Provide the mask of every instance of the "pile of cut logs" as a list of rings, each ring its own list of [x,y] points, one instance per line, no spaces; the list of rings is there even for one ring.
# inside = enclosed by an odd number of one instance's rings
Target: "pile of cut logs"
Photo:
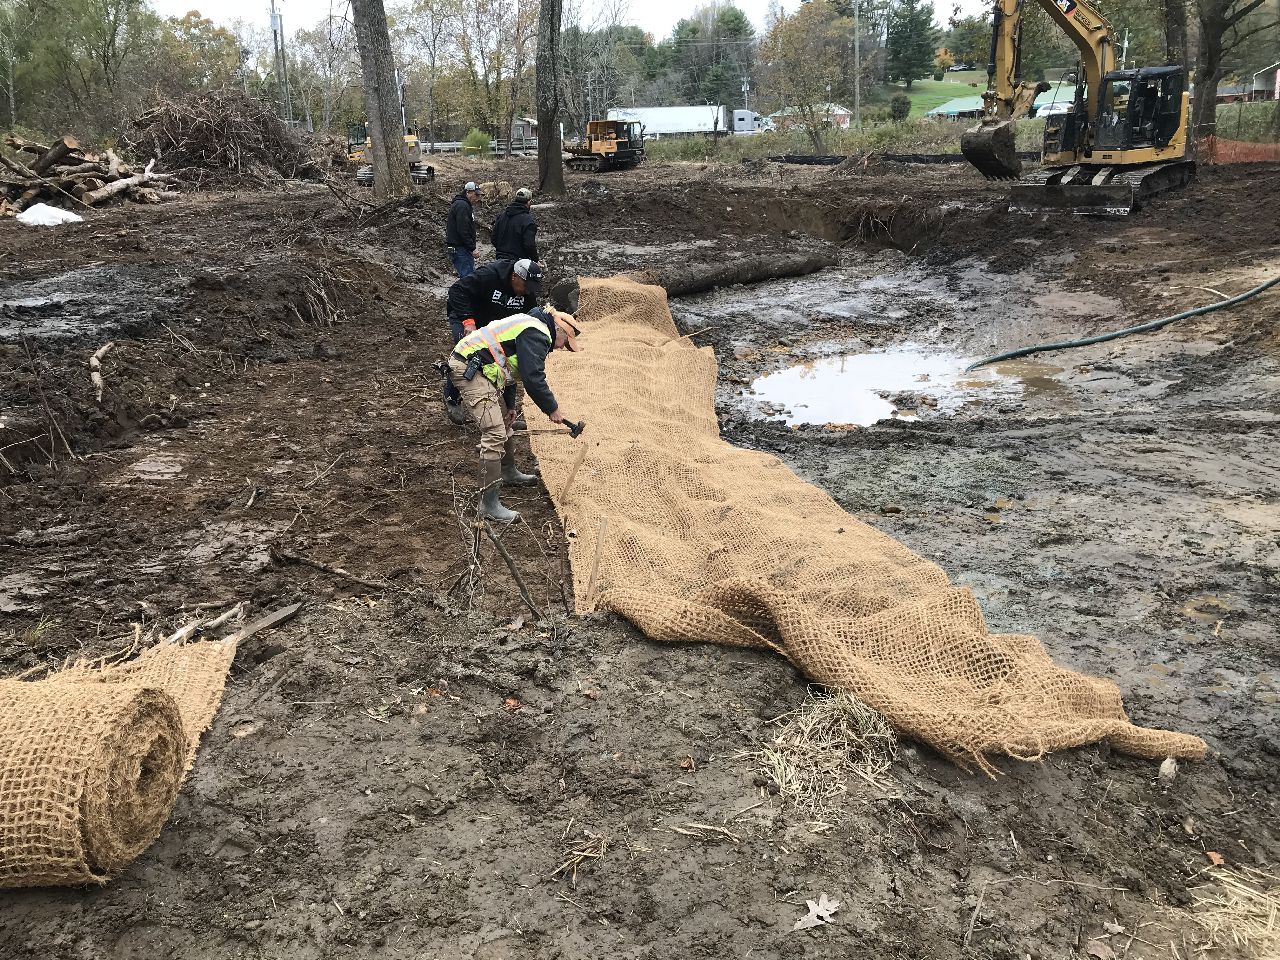
[[[141,170],[134,170],[109,149],[100,154],[84,151],[73,137],[66,136],[49,146],[13,136],[7,136],[4,142],[15,153],[11,157],[0,151],[0,216],[13,215],[38,202],[75,209],[91,207],[111,201],[126,199],[141,203],[159,203],[177,198],[175,175],[153,172],[154,159]]]

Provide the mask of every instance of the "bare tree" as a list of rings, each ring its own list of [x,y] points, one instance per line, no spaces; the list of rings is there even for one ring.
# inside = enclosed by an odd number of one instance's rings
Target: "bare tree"
[[[532,16],[530,7],[518,7],[513,25],[514,32],[509,41],[512,52],[511,68],[507,103],[502,130],[499,134],[499,139],[506,138],[505,156],[509,158],[511,154],[514,122],[519,101],[524,92],[529,49],[535,37],[537,23]]]
[[[1276,29],[1280,22],[1270,16],[1249,17],[1265,4],[1267,0],[1197,0],[1197,17],[1199,25],[1198,53],[1195,72],[1195,93],[1193,117],[1194,136],[1201,137],[1212,135],[1216,129],[1217,101],[1217,84],[1227,74],[1229,56],[1255,34]]]
[[[536,91],[538,130],[538,142],[539,192],[557,196],[565,193],[559,111],[561,91],[561,31],[563,0],[540,0],[538,40],[536,63]]]
[[[412,190],[407,154],[402,136],[401,94],[397,84],[386,17],[382,0],[352,0],[352,14],[360,56],[371,146],[369,160],[373,168],[375,197],[403,196]]]
[[[460,6],[457,0],[416,0],[404,13],[405,31],[412,39],[414,47],[420,50],[427,69],[426,93],[427,101],[427,119],[429,130],[429,152],[435,152],[437,133],[437,108],[436,91],[442,67],[449,55],[453,38],[460,16]]]

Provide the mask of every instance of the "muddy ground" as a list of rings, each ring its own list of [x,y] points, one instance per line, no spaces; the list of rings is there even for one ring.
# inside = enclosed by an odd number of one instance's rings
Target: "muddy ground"
[[[1113,328],[1235,293],[1280,270],[1280,168],[1207,170],[1199,184],[1120,221],[1021,218],[1002,212],[1000,189],[965,171],[886,166],[853,172],[673,165],[631,176],[571,177],[568,198],[535,208],[556,276],[648,269],[689,295],[672,302],[677,321],[722,359],[721,420],[732,442],[772,451],[859,516],[933,559],[979,596],[993,629],[1038,633],[1059,662],[1115,679],[1135,721],[1203,735],[1212,755],[1160,786],[1154,764],[1087,747],[1028,764],[1005,759],[994,781],[904,742],[884,786],[860,784],[819,823],[780,802],[749,758],[805,696],[804,679],[776,657],[714,647],[662,648],[616,619],[567,615],[564,535],[541,488],[509,497],[525,516],[505,537],[545,616],[533,621],[492,549],[472,585],[460,515],[474,481],[472,438],[442,418],[431,361],[444,352],[442,217],[451,184],[396,208],[316,187],[191,197],[169,207],[114,209],[55,233],[0,222],[0,662],[4,673],[127,648],[133,622],[158,632],[241,599],[260,612],[301,599],[299,617],[241,647],[222,709],[160,841],[105,889],[8,892],[0,905],[0,955],[60,958],[665,957],[1187,957],[1206,937],[1193,915],[1211,858],[1277,871],[1280,571],[1280,364],[1275,295],[1164,330],[997,371],[999,387],[927,383],[883,392],[896,414],[865,428],[806,422],[801,402],[761,405],[758,378],[826,358],[904,348],[954,364],[1002,348]],[[791,932],[820,892],[843,901],[836,924]],[[105,397],[96,404],[85,361],[109,339]],[[603,837],[605,855],[557,873],[583,843]],[[292,554],[346,569],[382,590],[288,560]],[[532,177],[532,164],[513,162],[483,172],[518,182]],[[810,277],[717,287],[771,270]]]

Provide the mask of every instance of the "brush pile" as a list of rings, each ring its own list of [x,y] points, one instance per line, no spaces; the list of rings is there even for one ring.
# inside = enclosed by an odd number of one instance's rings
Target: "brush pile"
[[[235,91],[212,91],[193,94],[178,100],[163,100],[134,121],[133,129],[125,134],[121,143],[137,156],[155,157],[163,168],[196,185],[262,185],[283,179],[320,178],[330,162],[325,149],[291,129],[278,117],[272,104]]]
[[[160,203],[179,197],[174,188],[177,178],[171,174],[153,173],[153,162],[139,169],[124,163],[111,149],[99,154],[84,151],[75,139],[67,135],[49,146],[9,135],[4,142],[13,152],[12,157],[0,152],[0,215],[12,216],[39,202],[79,210],[115,201],[129,200],[140,203]]]

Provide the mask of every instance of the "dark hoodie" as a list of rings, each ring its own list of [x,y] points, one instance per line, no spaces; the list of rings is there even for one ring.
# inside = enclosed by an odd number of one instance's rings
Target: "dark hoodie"
[[[446,246],[453,247],[474,252],[476,245],[476,228],[471,204],[464,191],[455,197],[449,210],[446,229]]]
[[[498,260],[518,260],[527,258],[535,261],[539,260],[536,238],[537,227],[529,208],[524,202],[514,201],[499,216],[493,225],[492,238]]]

